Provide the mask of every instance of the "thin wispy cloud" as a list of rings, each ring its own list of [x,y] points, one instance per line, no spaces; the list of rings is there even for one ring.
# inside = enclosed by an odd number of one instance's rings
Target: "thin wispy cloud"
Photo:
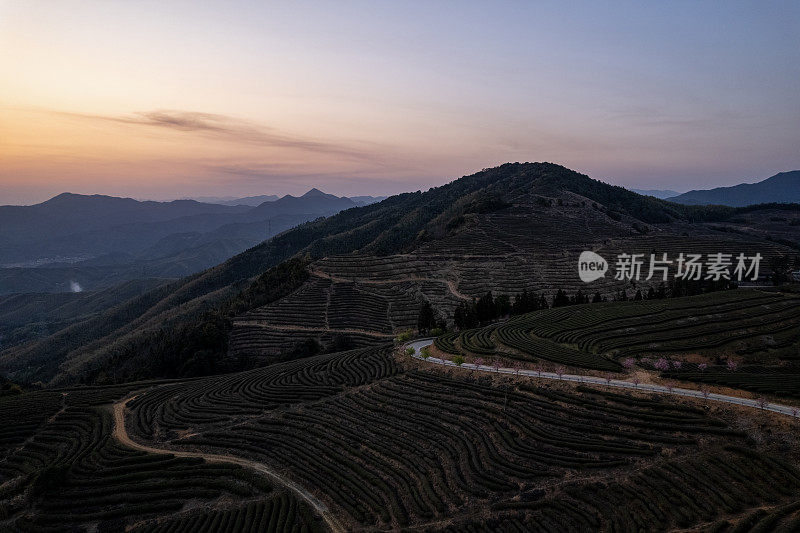
[[[299,150],[318,153],[335,155],[350,159],[374,162],[379,162],[380,158],[377,148],[365,149],[341,143],[320,140],[288,134],[266,126],[227,115],[178,110],[156,110],[134,113],[130,115],[103,115],[53,111],[56,114],[82,119],[167,129],[184,132],[198,133],[210,137],[231,142],[244,143],[268,147]]]
[[[739,127],[759,120],[758,116],[740,111],[696,109],[691,112],[684,110],[678,110],[672,111],[665,108],[652,108],[639,106],[616,110],[611,110],[606,115],[605,119],[632,127],[642,126],[646,127],[685,128],[689,131],[699,128],[704,128],[718,132],[734,127]]]

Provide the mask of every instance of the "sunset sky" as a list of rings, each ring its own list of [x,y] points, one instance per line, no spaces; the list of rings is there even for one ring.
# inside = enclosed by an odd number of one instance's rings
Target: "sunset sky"
[[[386,194],[427,188],[506,161],[553,161],[621,186],[686,190],[760,180],[778,172],[800,168],[800,2],[414,2],[74,1],[0,0],[0,204],[34,203],[65,191],[163,199],[182,197],[301,193],[313,186],[338,195]]]

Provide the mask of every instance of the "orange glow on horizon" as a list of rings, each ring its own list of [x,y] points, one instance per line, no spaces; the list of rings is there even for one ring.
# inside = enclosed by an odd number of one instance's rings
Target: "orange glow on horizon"
[[[634,4],[619,9],[591,4],[521,3],[508,10],[464,2],[457,11],[447,4],[311,3],[301,11],[290,4],[237,2],[124,2],[12,0],[0,4],[0,159],[0,203],[35,202],[67,190],[161,198],[200,195],[294,194],[315,186],[337,194],[389,194],[438,185],[480,169],[510,161],[552,161],[613,183],[644,188],[683,189],[730,184],[800,167],[796,146],[799,135],[797,8],[765,10],[749,4],[730,10],[700,3],[678,9],[658,4]]]

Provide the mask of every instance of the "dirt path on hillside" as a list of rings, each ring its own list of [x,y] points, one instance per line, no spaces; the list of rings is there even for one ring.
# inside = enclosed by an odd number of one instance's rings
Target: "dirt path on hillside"
[[[403,278],[380,280],[372,280],[360,278],[355,279],[349,278],[344,278],[332,275],[319,270],[311,269],[310,273],[319,277],[326,278],[335,282],[352,283],[355,281],[362,284],[370,284],[377,285],[402,283],[412,281],[425,281],[442,283],[446,284],[451,293],[458,298],[464,300],[471,301],[473,298],[460,292],[457,288],[454,281],[440,278],[435,278],[416,276],[408,276]]]
[[[214,454],[157,448],[137,443],[130,438],[125,427],[125,412],[127,404],[137,396],[132,396],[113,405],[114,424],[113,437],[122,444],[131,448],[155,454],[171,454],[177,457],[201,458],[210,463],[224,463],[235,464],[258,472],[265,475],[275,484],[293,492],[312,507],[323,519],[333,532],[338,533],[346,531],[332,515],[326,505],[302,486],[286,478],[265,464],[239,457]]]
[[[234,321],[234,325],[249,326],[258,327],[266,329],[271,329],[279,331],[286,331],[290,332],[294,331],[315,332],[339,333],[344,334],[360,334],[383,338],[394,338],[394,334],[357,329],[318,328],[301,326],[287,326],[266,324],[256,320],[242,320],[238,321]]]
[[[446,281],[449,291],[458,298],[464,300],[468,301],[472,301],[474,299],[460,292],[457,288],[454,281],[448,280]]]

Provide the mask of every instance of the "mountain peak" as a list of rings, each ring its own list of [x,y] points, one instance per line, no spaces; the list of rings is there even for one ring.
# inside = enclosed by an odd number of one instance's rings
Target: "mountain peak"
[[[63,192],[41,203],[55,203],[81,197],[85,195],[83,195],[67,192]]]
[[[316,188],[313,188],[301,196],[303,198],[319,197],[330,196]]]
[[[793,184],[800,183],[800,170],[794,170],[792,171],[781,172],[763,181],[762,183],[768,182],[772,183]]]
[[[704,205],[713,204],[739,207],[756,204],[771,203],[800,203],[800,171],[795,171],[782,172],[756,183],[743,183],[735,186],[721,187],[705,190],[693,190],[668,200],[675,202],[692,205]]]
[[[76,202],[92,202],[115,201],[136,201],[129,198],[123,198],[97,194],[81,194],[66,192],[57,195],[37,205],[51,205],[68,204]]]

